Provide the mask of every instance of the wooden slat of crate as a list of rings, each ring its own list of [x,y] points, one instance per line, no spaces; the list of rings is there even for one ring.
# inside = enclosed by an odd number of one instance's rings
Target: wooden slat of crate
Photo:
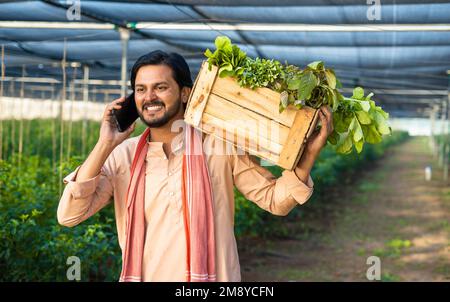
[[[242,146],[245,150],[250,149],[256,151],[260,150],[265,153],[270,153],[272,157],[278,160],[283,147],[270,141],[257,136],[252,134],[245,128],[228,121],[224,121],[216,117],[204,112],[202,119],[202,123],[209,124],[213,127],[217,129],[225,129],[226,131],[222,132],[218,131],[216,135],[224,140],[232,142],[233,140],[240,143],[245,142],[245,145]]]
[[[272,139],[279,143],[284,143],[289,135],[290,128],[259,114],[253,111],[235,104],[236,103],[232,102],[214,94],[211,94],[210,105],[207,104],[204,110],[205,111],[224,120],[247,120],[251,122],[259,122],[260,124],[269,123],[269,122],[274,125],[268,128],[269,130],[274,129],[279,130],[273,134],[269,132],[262,134],[264,138],[268,139]],[[278,128],[275,128],[275,124],[279,126]]]
[[[282,147],[288,136],[290,128],[273,121],[272,122],[267,118],[245,108],[238,106],[231,102],[213,94],[211,94],[204,110],[204,114],[207,113],[223,121],[227,122],[234,128],[239,128],[246,129],[255,138],[256,138],[261,146],[273,151],[275,154],[280,155]]]
[[[208,70],[208,66],[206,62],[203,62],[202,66],[192,89],[192,92],[189,99],[184,118],[187,123],[197,127],[200,123],[203,111],[208,101],[209,96],[212,88],[216,79],[218,69],[213,65],[211,71]]]
[[[199,127],[201,130],[229,143],[250,153],[268,160],[276,164],[279,160],[279,155],[274,153],[258,144],[253,138],[243,131],[241,129],[233,127],[233,125],[227,123],[222,120],[208,114],[209,113],[204,113]],[[236,144],[240,142],[240,145]]]
[[[215,94],[233,102],[241,106],[249,109],[262,115],[270,118],[288,127],[292,125],[295,119],[296,114],[296,110],[286,110],[280,114],[279,112],[280,94],[267,88],[258,88],[254,90],[240,87],[238,83],[233,79],[229,77],[221,78],[217,76],[211,93]]]
[[[318,116],[318,110],[309,107],[305,107],[297,112],[296,118],[290,130],[288,137],[280,156],[278,163],[281,167],[292,170],[297,164],[300,158],[304,148],[304,145],[314,129],[317,122]]]

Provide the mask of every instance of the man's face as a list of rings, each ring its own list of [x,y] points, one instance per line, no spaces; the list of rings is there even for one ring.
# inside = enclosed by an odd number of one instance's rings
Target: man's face
[[[135,81],[135,99],[139,115],[142,121],[149,127],[160,127],[165,125],[179,114],[182,109],[181,93],[178,85],[173,76],[172,69],[165,65],[148,65],[140,68],[137,73]]]

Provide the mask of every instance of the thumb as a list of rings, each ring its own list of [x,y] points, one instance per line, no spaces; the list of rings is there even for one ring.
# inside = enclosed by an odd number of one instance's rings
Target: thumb
[[[129,134],[133,132],[135,130],[136,122],[134,122],[128,129],[127,131]]]

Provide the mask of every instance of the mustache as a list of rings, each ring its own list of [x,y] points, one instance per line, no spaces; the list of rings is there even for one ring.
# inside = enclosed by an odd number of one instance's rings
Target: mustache
[[[165,107],[165,105],[162,101],[158,100],[154,100],[156,101],[147,102],[142,105],[142,110],[144,110],[147,105],[160,105]]]

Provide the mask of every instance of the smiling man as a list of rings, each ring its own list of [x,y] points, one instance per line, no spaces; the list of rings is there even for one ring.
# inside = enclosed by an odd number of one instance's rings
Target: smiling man
[[[240,268],[234,230],[234,186],[249,200],[275,215],[287,215],[296,205],[306,203],[313,191],[313,182],[309,175],[314,162],[332,130],[332,116],[329,108],[322,106],[320,114],[321,130],[314,133],[309,140],[302,158],[294,171],[284,171],[281,177],[275,178],[269,171],[253,161],[247,153],[241,154],[233,147],[231,153],[207,152],[222,144],[212,136],[203,134],[183,123],[183,117],[192,84],[188,65],[179,54],[154,51],[139,58],[131,70],[131,86],[135,93],[135,101],[140,118],[147,128],[140,136],[128,138],[134,129],[134,125],[122,133],[118,132],[111,116],[112,109],[120,109],[124,98],[113,101],[105,110],[97,143],[84,163],[64,179],[66,186],[60,201],[57,214],[59,223],[66,226],[75,226],[99,211],[113,199],[119,242],[122,252],[123,265],[120,281],[241,281]],[[172,129],[184,128],[182,135]]]

